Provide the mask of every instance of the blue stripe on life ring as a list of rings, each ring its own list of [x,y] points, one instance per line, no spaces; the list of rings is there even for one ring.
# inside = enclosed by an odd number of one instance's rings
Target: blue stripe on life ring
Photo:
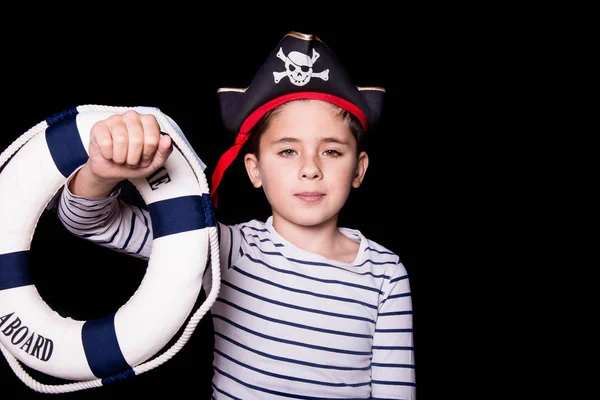
[[[83,346],[89,366],[95,376],[102,378],[108,377],[114,374],[123,372],[131,368],[126,361],[121,351],[116,335],[116,330],[114,324],[115,312],[105,317],[94,320],[89,320],[85,322],[82,328],[82,340]]]
[[[184,196],[155,202],[148,205],[148,210],[151,216],[154,239],[172,234],[201,229],[211,226],[215,224],[211,209],[205,211],[206,201],[202,198],[209,195],[209,194],[203,194],[202,196],[196,195]]]
[[[87,161],[88,155],[82,142],[76,123],[76,114],[72,113],[67,113],[65,118],[61,119],[57,117],[50,120],[53,123],[47,127],[45,133],[46,141],[52,157],[57,168],[63,176],[68,177],[80,166]]]
[[[77,108],[78,107],[71,107],[46,118],[46,122],[48,126],[50,126],[61,120],[62,120],[66,118],[72,118],[76,116],[79,112]]]
[[[17,287],[32,285],[30,273],[29,255],[29,251],[21,251],[5,254],[0,254],[0,271],[3,271],[0,275],[0,291]]]

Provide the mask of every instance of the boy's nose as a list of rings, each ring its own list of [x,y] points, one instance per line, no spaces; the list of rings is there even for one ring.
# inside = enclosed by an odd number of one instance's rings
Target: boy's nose
[[[319,165],[317,160],[313,157],[305,157],[299,172],[302,179],[317,179],[322,177],[322,172]]]

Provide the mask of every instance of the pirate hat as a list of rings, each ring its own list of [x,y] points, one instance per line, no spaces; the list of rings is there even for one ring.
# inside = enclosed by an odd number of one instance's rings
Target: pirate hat
[[[219,160],[212,177],[211,195],[216,205],[216,193],[225,171],[233,161],[248,138],[250,129],[270,110],[288,101],[299,99],[315,99],[327,101],[337,105],[356,116],[360,121],[364,131],[379,121],[382,109],[385,90],[380,87],[358,87],[354,85],[347,72],[333,52],[316,36],[289,31],[281,40],[254,77],[246,89],[232,88],[219,88],[218,93],[221,117],[225,129],[237,135],[233,146],[224,153]]]

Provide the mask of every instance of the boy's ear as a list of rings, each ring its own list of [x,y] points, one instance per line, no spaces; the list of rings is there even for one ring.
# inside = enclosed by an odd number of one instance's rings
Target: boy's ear
[[[260,188],[262,185],[262,183],[258,166],[258,160],[254,154],[249,153],[244,156],[244,162],[247,173],[252,184],[256,188]]]
[[[363,151],[359,154],[357,162],[356,170],[355,175],[352,181],[352,186],[357,189],[362,183],[369,164],[369,159],[367,153]]]

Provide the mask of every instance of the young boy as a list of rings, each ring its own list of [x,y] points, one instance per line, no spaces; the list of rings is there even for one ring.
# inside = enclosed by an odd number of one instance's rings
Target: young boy
[[[242,157],[252,186],[263,189],[273,214],[265,221],[254,220],[230,226],[219,224],[221,255],[221,290],[211,310],[215,333],[213,399],[414,399],[416,393],[413,346],[411,293],[406,270],[398,256],[354,229],[338,227],[338,216],[351,191],[362,184],[370,160],[359,144],[367,129],[379,119],[384,91],[380,88],[359,88],[353,85],[343,67],[327,46],[315,37],[291,31],[280,42],[246,89],[220,89],[221,115],[226,129],[238,134],[234,145],[222,156],[214,172],[211,193],[217,205],[217,190],[225,171],[246,143],[250,151]],[[161,134],[155,117],[129,111],[96,123],[91,131],[88,162],[69,178],[57,211],[68,231],[104,246],[149,258],[153,234],[147,211],[119,200],[119,181],[147,176],[164,164],[173,149],[170,137]],[[205,292],[210,291],[210,273],[206,274]]]

